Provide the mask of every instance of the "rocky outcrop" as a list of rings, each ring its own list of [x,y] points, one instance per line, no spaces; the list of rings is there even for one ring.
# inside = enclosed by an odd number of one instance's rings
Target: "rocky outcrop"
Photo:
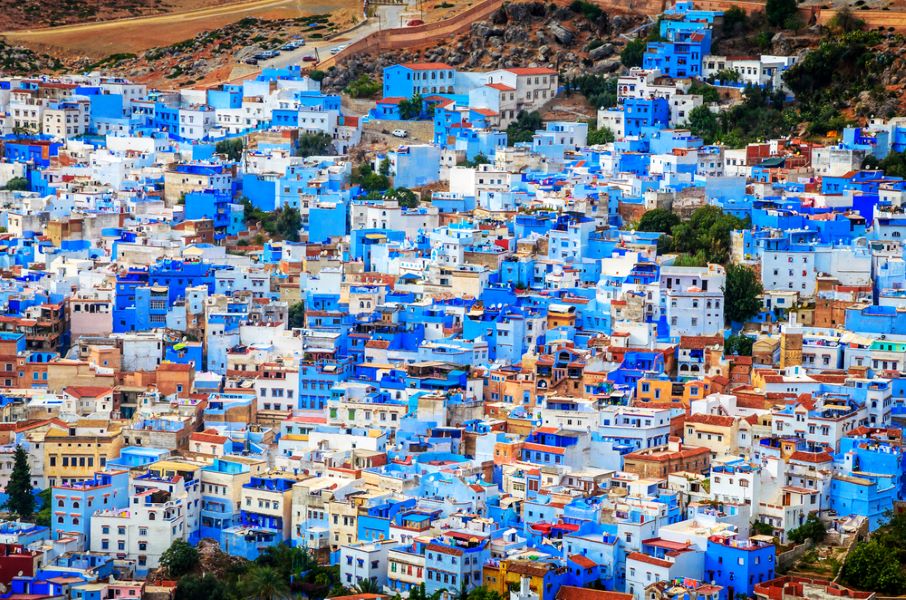
[[[486,20],[473,23],[467,33],[447,43],[422,50],[407,50],[348,57],[326,73],[321,87],[332,92],[340,91],[351,81],[363,73],[380,80],[384,67],[402,62],[421,61],[444,62],[460,69],[488,70],[521,66],[541,66],[559,69],[564,75],[572,77],[590,73],[617,73],[622,67],[617,55],[625,40],[618,35],[642,23],[646,17],[630,14],[609,14],[591,21],[582,14],[561,6],[536,2],[506,3]]]

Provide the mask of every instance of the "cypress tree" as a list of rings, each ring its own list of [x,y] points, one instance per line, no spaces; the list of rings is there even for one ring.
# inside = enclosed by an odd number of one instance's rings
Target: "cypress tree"
[[[21,519],[29,519],[34,515],[35,500],[31,483],[31,475],[26,452],[21,446],[17,446],[15,456],[13,469],[5,490],[7,498],[4,508],[11,513],[15,514]]]

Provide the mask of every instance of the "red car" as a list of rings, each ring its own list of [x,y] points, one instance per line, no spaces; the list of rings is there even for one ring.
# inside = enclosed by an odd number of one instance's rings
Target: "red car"
[[[317,58],[316,57],[311,55],[308,55],[304,57],[303,56],[302,61],[307,62],[316,62]]]
[[[408,22],[406,25],[410,27],[422,25],[424,24],[424,21],[420,19],[413,19]]]

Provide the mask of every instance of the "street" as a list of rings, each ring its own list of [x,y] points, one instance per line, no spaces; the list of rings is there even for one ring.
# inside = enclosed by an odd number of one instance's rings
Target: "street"
[[[281,68],[296,65],[316,67],[316,63],[302,61],[307,56],[315,56],[320,62],[331,56],[330,49],[342,44],[351,44],[381,29],[396,28],[401,26],[401,17],[408,7],[405,3],[399,5],[377,5],[375,9],[376,15],[371,17],[350,31],[329,40],[310,39],[306,38],[306,45],[294,50],[281,52],[279,56],[268,60],[259,62],[256,68],[261,69],[269,67]]]

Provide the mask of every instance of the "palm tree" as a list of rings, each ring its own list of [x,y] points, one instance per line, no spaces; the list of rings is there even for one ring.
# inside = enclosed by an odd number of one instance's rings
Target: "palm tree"
[[[255,566],[248,570],[240,582],[240,588],[243,593],[243,598],[250,600],[281,600],[289,597],[290,588],[288,583],[275,568],[267,566]]]
[[[267,547],[255,561],[259,566],[270,567],[278,571],[284,579],[291,580],[293,576],[311,569],[317,565],[307,551],[299,547],[290,546],[284,543]]]
[[[358,580],[355,586],[352,588],[354,593],[359,594],[376,594],[380,593],[379,587],[373,579],[367,578],[363,578]]]

